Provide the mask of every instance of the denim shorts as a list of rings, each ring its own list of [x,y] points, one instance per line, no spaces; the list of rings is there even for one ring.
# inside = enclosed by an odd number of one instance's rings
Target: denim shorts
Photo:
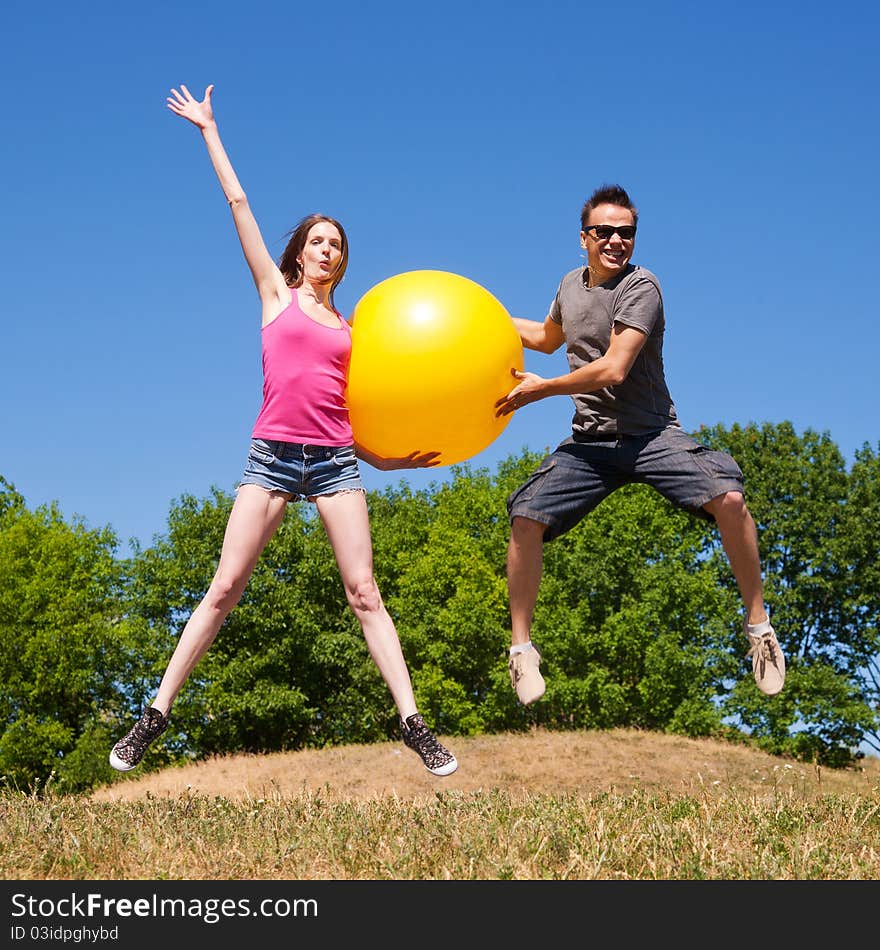
[[[506,499],[509,519],[520,516],[548,525],[543,539],[548,542],[570,530],[612,492],[626,484],[639,483],[650,485],[673,504],[710,521],[714,520],[702,505],[729,491],[745,493],[742,470],[729,454],[702,446],[677,426],[652,433],[591,441],[575,441],[569,438],[543,459],[538,469]]]
[[[269,491],[277,491],[290,495],[290,502],[306,498],[310,500],[319,495],[330,495],[341,491],[364,490],[354,446],[323,446],[257,439],[252,439],[243,478],[238,485],[257,485]]]

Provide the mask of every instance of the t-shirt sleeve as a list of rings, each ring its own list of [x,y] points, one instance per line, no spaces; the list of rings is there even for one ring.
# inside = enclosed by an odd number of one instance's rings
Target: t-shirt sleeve
[[[648,278],[641,278],[634,281],[624,289],[615,304],[613,323],[635,328],[649,336],[662,315],[662,299],[657,286]]]
[[[562,281],[560,283],[548,314],[551,320],[561,326],[562,324],[562,314],[560,302],[560,299],[562,287]]]

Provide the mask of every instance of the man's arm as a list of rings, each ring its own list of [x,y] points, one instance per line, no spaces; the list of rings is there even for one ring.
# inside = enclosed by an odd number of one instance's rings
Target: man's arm
[[[548,315],[542,323],[537,321],[520,318],[512,318],[524,347],[548,354],[555,352],[564,342],[563,328]]]
[[[648,336],[639,329],[615,324],[607,352],[601,357],[567,374],[549,379],[531,373],[512,370],[512,374],[519,382],[509,393],[496,402],[496,417],[509,414],[521,407],[546,397],[557,395],[574,395],[592,392],[610,386],[618,385],[625,380]]]

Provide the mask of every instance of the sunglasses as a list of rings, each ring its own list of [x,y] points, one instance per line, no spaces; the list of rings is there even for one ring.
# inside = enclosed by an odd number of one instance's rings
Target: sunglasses
[[[637,228],[634,225],[617,227],[609,225],[591,225],[583,228],[584,232],[594,231],[596,239],[604,241],[610,239],[616,232],[623,241],[631,240],[635,237]]]

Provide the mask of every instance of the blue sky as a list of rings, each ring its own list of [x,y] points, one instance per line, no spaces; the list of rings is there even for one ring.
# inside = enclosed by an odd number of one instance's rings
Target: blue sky
[[[82,6],[14,1],[5,7],[0,75],[4,96],[0,161],[4,193],[0,247],[3,331],[0,353],[0,470],[32,507],[56,500],[65,517],[114,528],[123,544],[164,532],[171,502],[185,493],[205,497],[213,484],[231,492],[240,474],[260,397],[259,305],[224,200],[196,130],[164,108],[169,88],[184,83],[196,94],[215,83],[214,105],[224,140],[273,254],[281,250],[286,232],[303,214],[318,209],[343,220],[353,252],[336,304],[348,315],[368,288],[394,274],[425,268],[451,271],[482,283],[514,315],[543,320],[561,275],[581,262],[577,231],[581,204],[597,184],[612,181],[626,186],[642,213],[634,260],[657,273],[665,292],[667,377],[683,426],[781,421],[830,434],[849,462],[864,443],[879,447],[876,368],[880,345],[872,278],[878,214],[877,6],[856,0],[841,14],[818,2],[652,3],[641,0],[600,10],[587,2],[354,3],[144,4],[138,12],[102,0]],[[520,410],[498,439],[469,464],[489,468],[511,454],[553,446],[569,433],[571,401],[560,396]],[[417,488],[449,476],[449,469],[387,474],[362,466],[369,489],[406,479]],[[565,372],[562,352],[549,357],[526,353],[526,367],[545,376]]]

